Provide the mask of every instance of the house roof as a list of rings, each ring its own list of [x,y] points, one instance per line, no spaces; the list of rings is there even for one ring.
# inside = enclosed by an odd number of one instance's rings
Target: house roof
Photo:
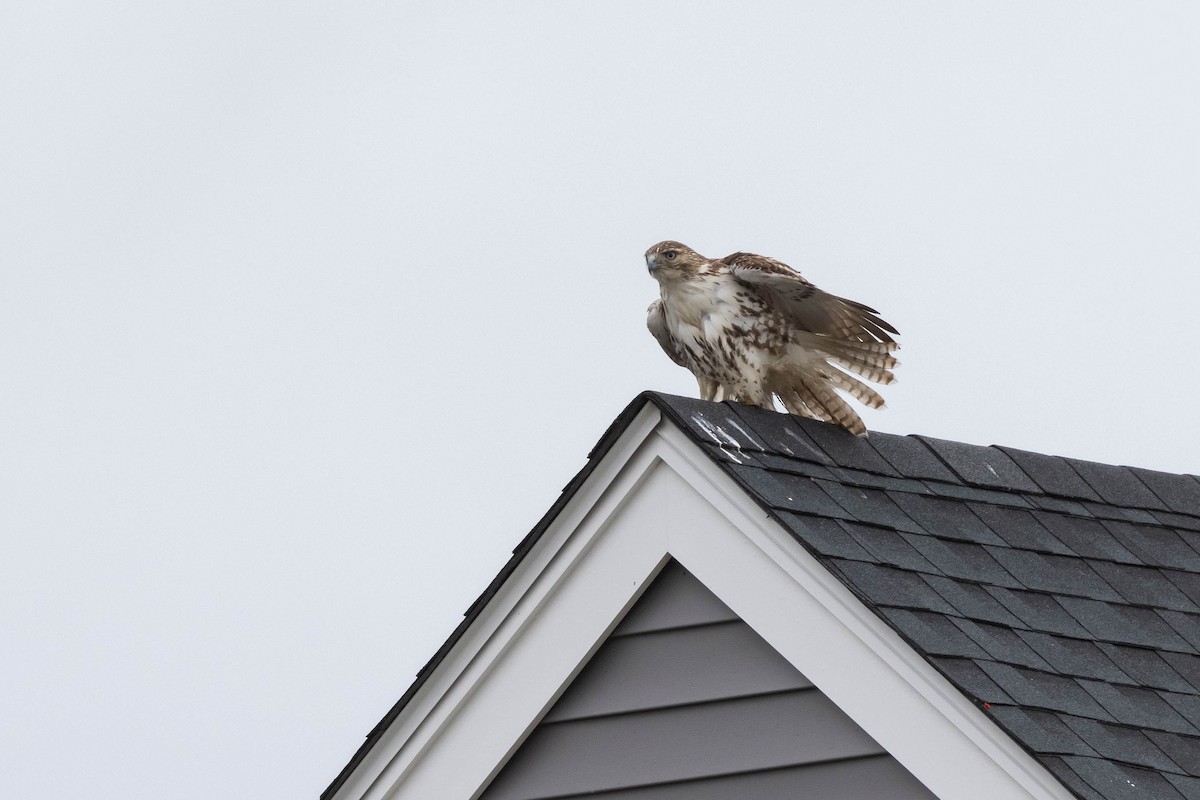
[[[1200,478],[920,437],[872,433],[869,439],[851,436],[831,425],[731,403],[712,403],[646,392],[623,411],[590,454],[588,463],[530,534],[399,702],[391,709],[322,797],[334,794],[648,401],[653,403],[774,519],[946,678],[1081,798],[1200,798]]]
[[[1200,798],[1200,478],[983,446],[923,437],[873,433],[866,439],[845,434],[834,426],[741,405],[653,395],[653,400],[772,516],[935,667],[1073,791],[1084,798]]]

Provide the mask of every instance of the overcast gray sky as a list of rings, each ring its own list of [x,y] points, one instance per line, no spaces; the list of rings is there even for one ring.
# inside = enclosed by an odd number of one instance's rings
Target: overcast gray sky
[[[784,259],[823,288],[876,306],[902,333],[900,382],[886,391],[890,409],[863,415],[872,428],[1200,473],[1197,353],[1200,240],[1200,8],[1194,2],[958,3],[594,3],[4,2],[0,7],[0,628],[0,773],[7,797],[316,797],[448,634],[622,408],[643,388],[695,394],[693,378],[666,359],[644,328],[644,308],[657,294],[641,258],[649,244],[674,237],[713,257],[743,248]]]

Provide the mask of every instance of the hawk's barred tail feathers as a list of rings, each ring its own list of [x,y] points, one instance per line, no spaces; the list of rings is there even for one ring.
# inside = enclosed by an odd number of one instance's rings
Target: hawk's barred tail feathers
[[[895,381],[890,369],[898,363],[891,353],[899,347],[895,342],[847,340],[797,331],[782,366],[772,373],[769,387],[789,412],[838,424],[856,435],[867,435],[866,427],[859,416],[835,389],[841,390],[870,408],[883,408],[884,400],[879,393],[859,379],[842,371],[840,367],[877,383],[886,384]]]
[[[833,421],[832,417],[824,411],[815,397],[808,390],[803,383],[798,382],[791,387],[783,389],[779,395],[781,401],[787,411],[792,414],[829,422]]]
[[[784,399],[784,406],[791,413],[815,417],[822,420],[836,423],[855,435],[866,436],[867,430],[864,423],[844,399],[831,388],[825,377],[819,375],[797,374],[798,385],[794,385],[792,393],[804,398],[804,404],[810,413],[806,414],[802,411],[793,409]]]
[[[868,407],[878,409],[885,407],[885,401],[879,393],[861,381],[836,369],[832,369],[825,375],[835,387],[844,391]]]
[[[887,384],[895,382],[895,376],[890,370],[899,363],[892,353],[899,349],[899,344],[894,342],[861,341],[837,338],[804,332],[794,332],[792,347],[808,353],[822,353],[850,371],[876,383]]]

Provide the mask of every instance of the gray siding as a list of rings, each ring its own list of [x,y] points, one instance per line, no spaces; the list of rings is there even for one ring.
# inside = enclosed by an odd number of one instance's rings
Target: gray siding
[[[556,721],[725,699],[738,695],[750,695],[808,688],[811,684],[746,625],[737,620],[708,626],[662,631],[649,635],[611,637],[545,718]]]
[[[887,797],[905,800],[934,797],[859,727],[684,569],[672,562],[665,569],[482,795],[482,800],[536,800],[587,796],[625,800],[672,800],[676,798],[820,798],[826,800]]]
[[[894,759],[886,754],[859,759],[713,777],[668,784],[594,793],[561,796],[558,800],[581,800],[586,797],[595,800],[882,800],[928,798],[934,797]]]

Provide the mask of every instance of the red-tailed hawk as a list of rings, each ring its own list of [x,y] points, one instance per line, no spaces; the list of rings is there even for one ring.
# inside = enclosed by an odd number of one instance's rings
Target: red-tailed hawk
[[[702,399],[729,399],[774,410],[775,396],[790,413],[836,423],[859,436],[867,433],[862,420],[836,390],[842,390],[872,409],[884,406],[883,398],[872,388],[846,371],[880,384],[892,383],[897,331],[868,306],[823,292],[781,261],[740,251],[719,260],[709,260],[677,241],[663,241],[646,252],[647,267],[660,286],[661,297],[648,308],[647,326],[670,358],[693,373],[699,384]]]

